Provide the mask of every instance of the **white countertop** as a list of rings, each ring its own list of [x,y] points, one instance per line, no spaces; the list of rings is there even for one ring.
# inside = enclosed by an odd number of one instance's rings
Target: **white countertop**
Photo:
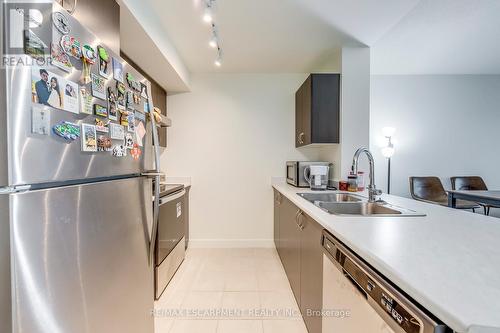
[[[296,194],[311,190],[297,188],[287,184],[282,180],[273,179],[273,187],[289,199],[309,216],[315,220],[427,310],[457,332],[486,333],[500,332],[500,219],[425,203],[390,195],[383,195],[382,199],[391,204],[428,214],[424,217],[384,217],[338,216],[329,214]]]

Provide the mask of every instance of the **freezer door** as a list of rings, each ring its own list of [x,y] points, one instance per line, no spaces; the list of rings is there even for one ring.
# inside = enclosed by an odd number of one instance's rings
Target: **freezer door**
[[[126,157],[114,157],[111,152],[81,152],[81,138],[69,142],[55,135],[52,130],[53,126],[61,122],[66,121],[80,125],[84,123],[94,125],[96,118],[106,121],[110,119],[82,113],[74,113],[46,106],[36,103],[36,88],[33,96],[32,86],[40,82],[40,69],[47,69],[50,83],[54,73],[61,84],[70,81],[91,91],[91,83],[83,85],[81,80],[83,65],[82,61],[71,58],[75,69],[68,73],[54,66],[29,66],[8,67],[1,73],[6,84],[6,101],[0,101],[1,112],[6,107],[6,122],[0,122],[0,134],[6,133],[6,141],[1,137],[0,146],[7,145],[9,178],[7,185],[0,177],[0,186],[43,183],[133,174],[153,169],[152,145],[150,123],[142,123],[148,132],[145,136],[140,159],[136,161],[132,157],[129,150]],[[99,44],[99,39],[84,27],[70,15],[66,15],[71,27],[71,35],[79,39],[82,44],[90,44],[95,50]],[[150,93],[150,83],[131,66],[107,48],[109,56],[123,65],[123,74],[130,73],[136,80],[145,84]],[[32,127],[40,123],[38,109],[44,107],[44,114],[49,124],[47,135],[37,134]],[[143,119],[147,99],[139,95],[139,102],[132,107],[138,114],[135,124],[139,125],[140,114]],[[112,75],[105,82],[105,86],[116,93],[117,89],[117,82]],[[107,100],[94,97],[91,103],[107,107]],[[91,66],[91,72],[99,77],[99,67],[97,63]],[[57,29],[53,29],[54,40],[59,42],[61,35]],[[123,145],[123,140],[112,139],[112,145]],[[110,137],[110,133],[97,132],[97,136],[102,135]],[[33,62],[29,56],[25,56],[25,63]],[[132,90],[124,78],[124,83],[128,91]],[[5,162],[0,160],[0,172]],[[64,86],[59,88],[66,97]],[[119,115],[117,120],[109,120],[118,125]],[[60,7],[54,2],[55,11]],[[136,133],[129,132],[134,138]],[[5,148],[0,147],[0,152]],[[124,127],[126,134],[128,129]]]
[[[154,326],[152,314],[154,296],[153,271],[148,263],[149,225],[152,218],[151,207],[152,183],[144,177],[14,194],[10,196],[10,211],[13,281],[13,333],[101,333],[118,332],[122,333],[153,332]]]

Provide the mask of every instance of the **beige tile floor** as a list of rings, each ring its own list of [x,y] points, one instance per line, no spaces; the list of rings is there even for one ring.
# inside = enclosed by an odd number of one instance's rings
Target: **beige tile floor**
[[[186,254],[186,258],[160,299],[155,304],[155,333],[283,333],[307,333],[306,329],[277,253],[275,249],[189,249]]]

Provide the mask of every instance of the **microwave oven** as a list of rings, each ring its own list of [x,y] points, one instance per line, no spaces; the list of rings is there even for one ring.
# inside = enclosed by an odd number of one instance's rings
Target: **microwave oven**
[[[309,187],[309,183],[305,180],[304,172],[305,168],[309,166],[316,165],[329,166],[330,168],[329,174],[331,175],[333,171],[333,164],[326,162],[321,162],[315,161],[317,162],[305,161],[288,161],[286,164],[286,179],[287,183],[297,187]],[[331,177],[328,178],[331,179]]]

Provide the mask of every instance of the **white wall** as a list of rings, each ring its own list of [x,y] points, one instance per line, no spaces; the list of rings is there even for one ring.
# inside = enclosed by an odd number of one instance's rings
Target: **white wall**
[[[409,196],[408,177],[412,175],[418,176],[433,175],[441,177],[446,189],[451,188],[449,176],[476,175],[482,176],[491,189],[500,189],[500,150],[498,145],[500,138],[500,76],[460,75],[422,75],[418,76],[372,76],[371,89],[371,144],[376,160],[376,173],[377,185],[386,192],[386,160],[381,155],[377,143],[381,135],[381,129],[385,126],[397,127],[395,153],[392,162],[392,177],[391,193],[398,195]]]
[[[341,53],[342,95],[340,145],[335,145],[321,148],[320,153],[320,159],[329,161],[334,163],[334,179],[346,179],[351,169],[354,152],[359,148],[369,146],[370,117],[370,48],[342,48]],[[367,162],[366,157],[361,157],[360,162],[359,170],[368,171]]]
[[[196,74],[191,77],[192,92],[168,97],[168,113],[174,123],[168,132],[168,147],[162,156],[162,165],[168,176],[188,176],[192,178],[190,210],[190,237],[192,246],[272,246],[273,230],[273,198],[271,184],[271,176],[285,176],[285,161],[290,160],[318,159],[318,149],[294,149],[295,123],[295,92],[308,75],[306,74]]]

